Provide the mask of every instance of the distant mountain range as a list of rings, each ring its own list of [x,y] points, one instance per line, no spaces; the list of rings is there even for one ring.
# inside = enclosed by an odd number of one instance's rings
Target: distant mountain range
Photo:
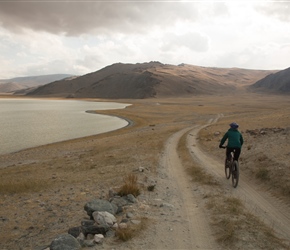
[[[8,80],[0,80],[0,92],[13,92],[16,94],[25,94],[30,96],[51,97],[80,98],[126,99],[138,99],[158,97],[186,97],[203,94],[207,95],[235,93],[237,91],[264,92],[290,94],[290,68],[281,71],[275,70],[254,70],[235,68],[222,68],[204,67],[185,64],[176,65],[163,64],[159,62],[150,62],[148,63],[126,64],[118,63],[108,66],[100,70],[81,76],[66,75],[64,74],[15,78],[6,83],[2,82]]]
[[[159,62],[151,62],[147,63],[127,64],[118,63],[108,66],[98,71],[70,80],[62,80],[56,81],[38,88],[28,94],[33,96],[89,98],[122,99],[136,99],[158,97],[183,97],[202,94],[214,94],[231,93],[244,90],[249,86],[268,75],[278,71],[272,70],[254,70],[234,68],[219,68],[203,67],[184,64],[176,65],[163,64]]]
[[[54,81],[69,78],[73,76],[69,74],[52,74],[50,75],[31,76],[25,77],[20,77],[8,79],[0,79],[0,93],[17,93],[24,94],[24,93],[32,90],[42,85],[50,83]]]

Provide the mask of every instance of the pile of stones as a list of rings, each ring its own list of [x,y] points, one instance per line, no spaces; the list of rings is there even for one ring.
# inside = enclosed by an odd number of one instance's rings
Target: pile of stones
[[[130,195],[119,197],[121,196],[114,195],[108,200],[100,199],[96,199],[86,203],[84,209],[89,217],[88,219],[81,221],[79,226],[69,228],[67,233],[58,236],[53,240],[49,246],[41,247],[37,248],[37,250],[79,250],[85,247],[94,247],[98,244],[102,244],[106,237],[115,237],[115,230],[118,228],[126,228],[129,222],[135,223],[140,223],[140,221],[132,220],[133,215],[129,211],[126,215],[126,218],[123,218],[118,224],[116,216],[122,213],[124,207],[137,203],[137,199],[133,195],[129,194]]]

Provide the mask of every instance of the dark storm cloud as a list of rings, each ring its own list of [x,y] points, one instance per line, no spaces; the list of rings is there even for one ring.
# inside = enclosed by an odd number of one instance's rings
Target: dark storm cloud
[[[177,20],[196,20],[198,13],[194,8],[187,8],[186,3],[176,2],[172,3],[168,2],[127,2],[109,1],[105,2],[83,1],[12,1],[0,2],[0,25],[6,29],[15,32],[20,32],[25,28],[40,31],[44,31],[56,34],[65,34],[69,36],[76,36],[82,34],[94,32],[101,33],[119,32],[122,33],[141,33],[153,27],[173,25]]]

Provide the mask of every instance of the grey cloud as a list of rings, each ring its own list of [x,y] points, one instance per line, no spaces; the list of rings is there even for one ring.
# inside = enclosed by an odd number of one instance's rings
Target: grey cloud
[[[289,16],[290,10],[290,2],[270,2],[272,3],[267,3],[263,5],[258,5],[256,8],[257,11],[264,14],[268,16],[273,16],[276,18],[277,18],[282,21],[289,22],[290,20],[290,14]]]
[[[5,28],[14,32],[20,32],[25,28],[40,31],[44,31],[56,34],[64,34],[70,36],[76,36],[87,33],[108,33],[112,32],[129,33],[135,33],[146,32],[146,30],[156,26],[169,26],[174,24],[178,20],[182,19],[195,21],[198,16],[198,13],[193,3],[170,2],[122,2],[110,1],[106,2],[78,1],[71,2],[67,1],[19,1],[15,2],[12,0],[9,2],[0,2],[0,25]]]

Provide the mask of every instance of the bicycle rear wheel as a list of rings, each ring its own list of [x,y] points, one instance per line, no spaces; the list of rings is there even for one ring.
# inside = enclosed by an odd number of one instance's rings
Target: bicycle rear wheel
[[[231,176],[231,161],[226,158],[225,161],[225,174],[227,179],[229,179]]]
[[[232,167],[232,184],[234,188],[236,188],[238,184],[239,180],[239,165],[237,161],[234,161]]]

